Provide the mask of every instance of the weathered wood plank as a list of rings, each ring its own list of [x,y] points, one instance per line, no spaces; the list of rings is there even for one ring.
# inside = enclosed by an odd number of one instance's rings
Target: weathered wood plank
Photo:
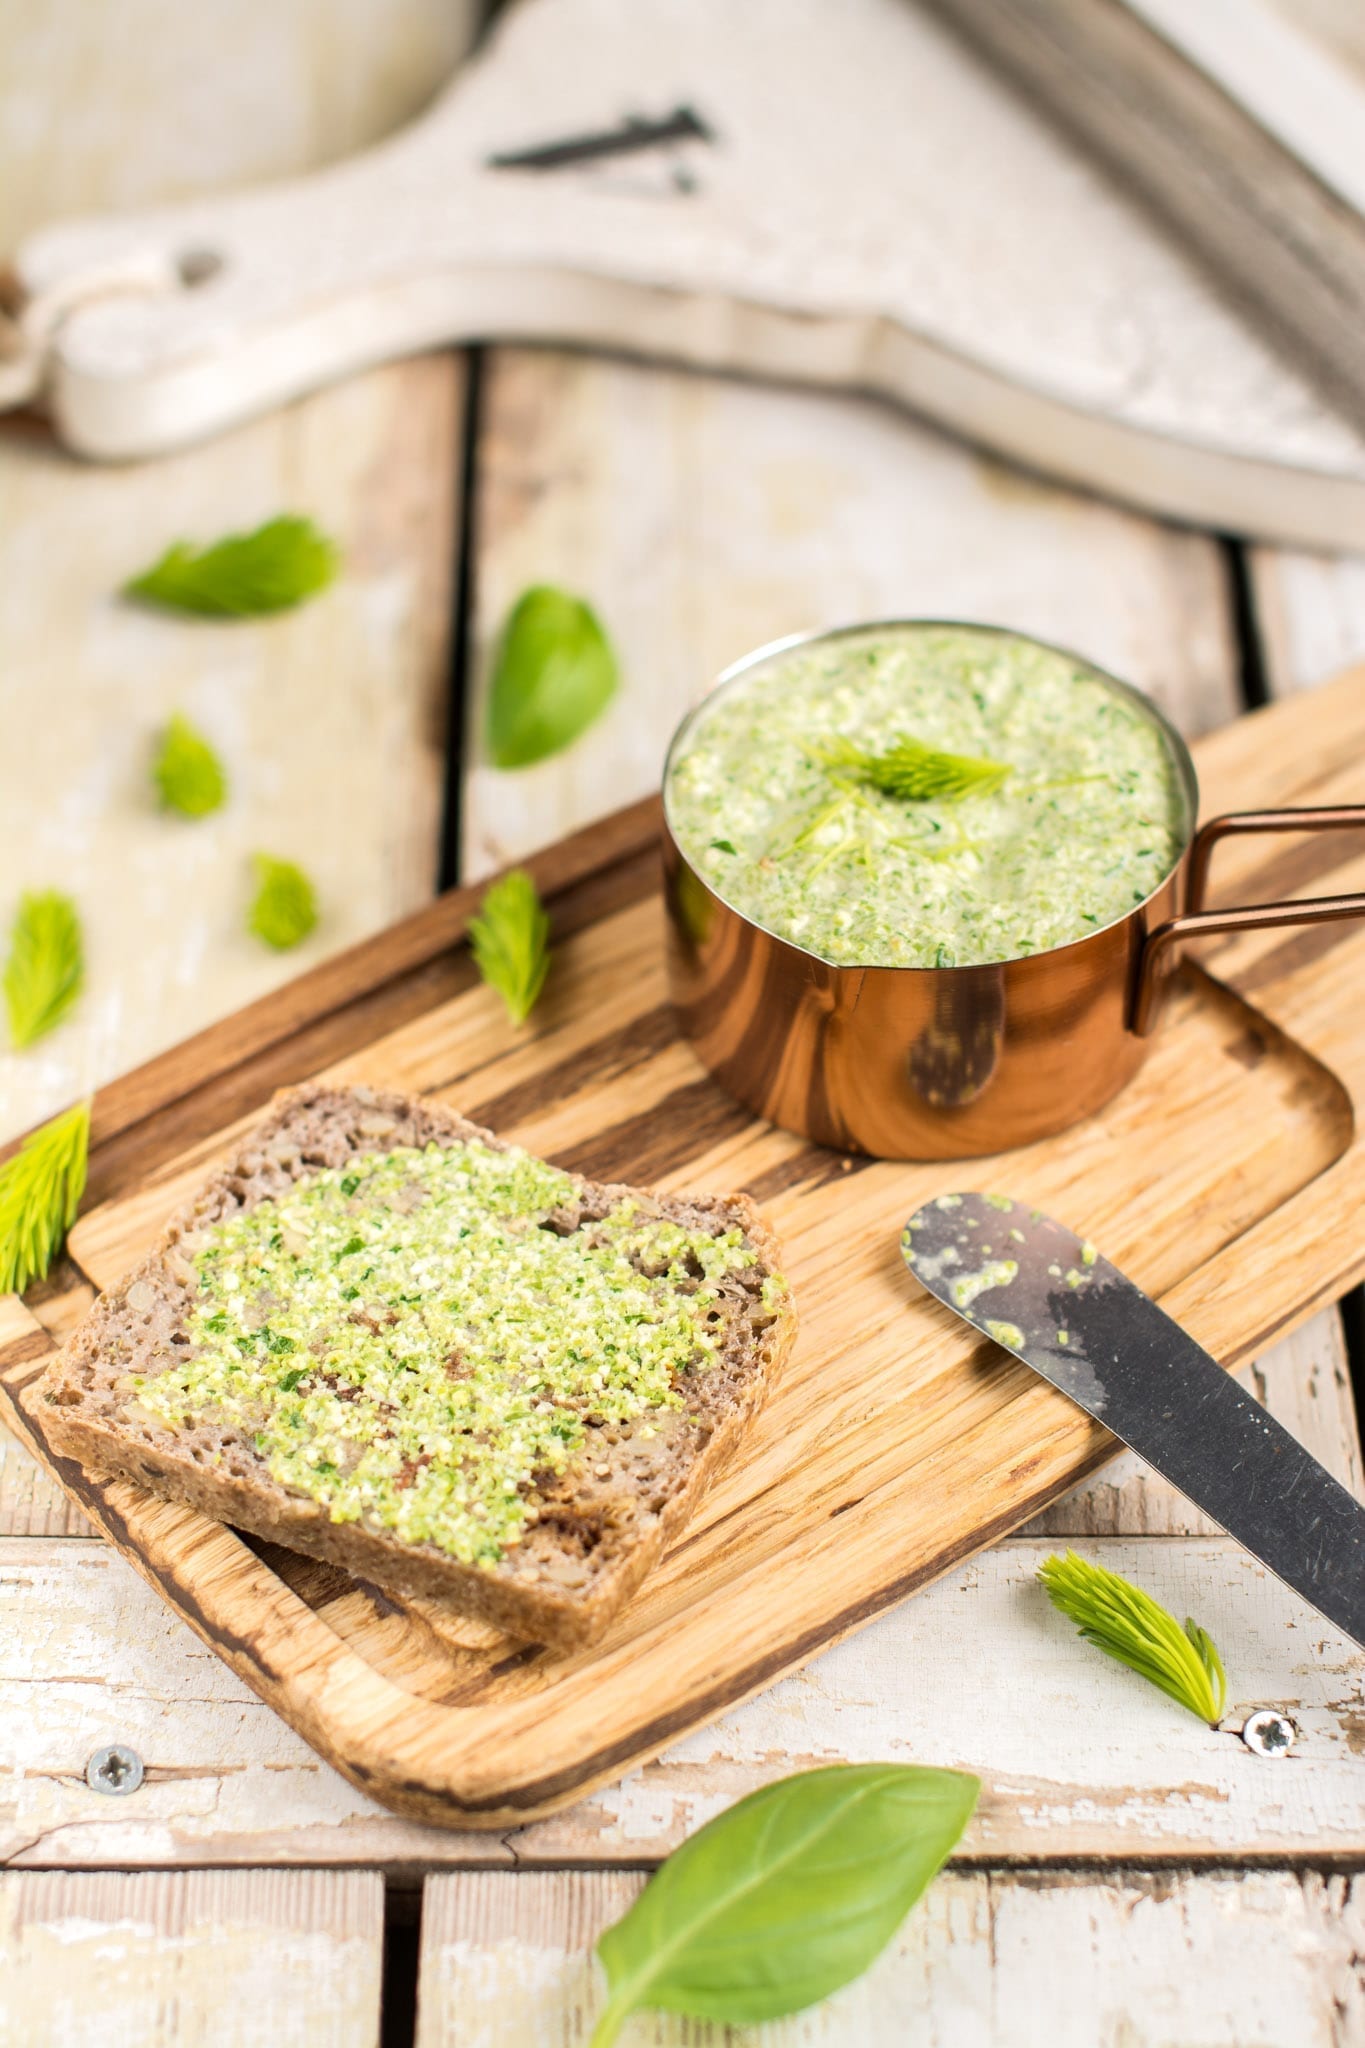
[[[0,1136],[8,1136],[98,1083],[421,902],[434,888],[444,768],[442,742],[460,372],[455,360],[434,358],[372,373],[195,452],[134,470],[81,469],[36,440],[0,436],[0,489],[8,511],[0,547],[0,655],[6,675],[5,723],[25,765],[0,814],[5,924],[21,887],[59,887],[74,895],[86,923],[89,987],[69,1020],[28,1052],[0,1060]],[[309,512],[339,540],[347,566],[337,585],[294,615],[246,623],[179,619],[137,610],[112,594],[179,534],[212,537],[288,508]],[[195,824],[156,811],[147,772],[155,734],[177,708],[196,720],[224,757],[232,787],[227,806]],[[244,930],[256,848],[299,859],[315,879],[323,912],[318,932],[291,955],[275,954]]]
[[[504,1837],[448,1833],[392,1818],[344,1783],[171,1614],[122,1561],[100,1544],[9,1538],[0,1547],[0,1724],[9,1734],[0,1761],[0,1861],[13,1867],[372,1863],[400,1872],[428,1866],[651,1862],[735,1798],[789,1769],[835,1759],[920,1761],[976,1769],[986,1789],[964,1853],[993,1861],[1361,1854],[1365,1849],[1365,1659],[1229,1542],[1204,1539],[1095,1540],[1087,1554],[1141,1582],[1179,1614],[1193,1613],[1214,1633],[1230,1669],[1230,1708],[1223,1732],[1214,1733],[1085,1644],[1048,1605],[1034,1577],[1050,1542],[1011,1538],[647,1767],[557,1817]],[[91,1751],[114,1740],[130,1743],[148,1766],[143,1788],[120,1800],[91,1794],[82,1776]],[[1257,1758],[1237,1736],[1247,1712],[1271,1704],[1293,1715],[1301,1740],[1288,1761]]]
[[[1365,558],[1321,555],[1267,547],[1254,547],[1248,557],[1257,624],[1271,694],[1278,696],[1313,686],[1365,656]]]
[[[1024,476],[872,401],[801,393],[545,351],[497,350],[487,360],[476,511],[475,684],[468,713],[469,760],[463,807],[464,874],[473,878],[656,786],[671,728],[722,667],[769,638],[843,621],[920,613],[1001,622],[1071,646],[1152,691],[1190,733],[1232,717],[1238,705],[1223,566],[1214,544]],[[597,603],[623,659],[622,696],[596,728],[565,755],[532,769],[499,775],[479,755],[490,660],[505,613],[526,585],[560,581]]]
[[[743,2031],[752,2048],[899,2048],[910,2039],[923,2048],[1167,2048],[1197,2040],[1202,2048],[1245,2048],[1252,2042],[1333,2048],[1365,2038],[1365,1885],[1357,1878],[1266,1871],[1224,1876],[1131,1872],[1109,1879],[1083,1873],[1033,1875],[952,1869],[942,1874],[865,1977],[809,2012]],[[627,1908],[644,1879],[628,1873],[561,1872],[434,1876],[425,1887],[417,2048],[488,2048],[513,2039],[524,2048],[574,2048],[585,2042],[603,1999],[603,1978],[589,1951],[598,1934]],[[717,2048],[734,2037],[722,2026],[643,2013],[628,2023],[631,2048]]]
[[[8,751],[25,764],[0,814],[1,924],[7,925],[19,887],[54,884],[75,893],[88,924],[89,990],[73,1020],[28,1055],[0,1060],[0,1141],[75,1094],[296,971],[301,957],[271,955],[241,929],[253,847],[293,853],[315,868],[324,899],[324,925],[304,957],[316,957],[424,899],[436,879],[461,374],[453,359],[438,359],[363,378],[176,460],[100,474],[71,463],[22,424],[0,437],[0,488],[7,514],[0,550],[0,642]],[[24,3],[6,24],[6,67],[0,87],[0,254],[27,228],[67,211],[121,206],[303,168],[352,151],[406,118],[430,96],[472,40],[476,0],[400,0],[379,19],[361,0],[283,8],[249,0],[231,18],[139,0],[114,13]],[[294,617],[242,626],[158,618],[119,603],[118,586],[178,536],[210,537],[283,509],[309,511],[337,536],[347,559],[341,586]],[[225,757],[234,788],[226,811],[196,828],[156,816],[146,775],[153,735],[177,707],[199,720]]]
[[[0,1942],[6,1961],[0,1976],[0,2039],[63,2048],[256,2048],[268,2036],[273,2048],[377,2048],[383,1943],[383,1885],[375,1873],[297,1870],[171,1873],[33,1873],[0,1875]]]

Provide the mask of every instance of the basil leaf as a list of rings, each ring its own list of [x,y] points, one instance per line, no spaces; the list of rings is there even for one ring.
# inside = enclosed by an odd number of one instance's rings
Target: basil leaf
[[[615,655],[597,616],[585,602],[549,585],[527,589],[509,616],[494,667],[487,713],[487,745],[493,765],[504,770],[525,767],[555,754],[574,742],[599,716],[617,691],[618,671]]]
[[[795,2011],[822,1999],[862,1973],[885,1945],[958,1841],[978,1799],[979,1781],[969,1774],[921,1767],[873,1764],[832,1766],[787,1777],[745,1798],[691,1837],[660,1869],[632,1906],[597,1944],[611,1992],[592,2038],[592,2048],[607,2048],[628,2014],[642,2006],[748,2025]]]

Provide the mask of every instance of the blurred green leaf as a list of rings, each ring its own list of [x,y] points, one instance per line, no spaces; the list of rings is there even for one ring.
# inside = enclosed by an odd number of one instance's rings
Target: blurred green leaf
[[[312,883],[302,869],[293,862],[258,853],[252,857],[259,885],[248,916],[248,929],[277,950],[287,950],[298,944],[312,932],[318,921],[316,898]]]
[[[503,769],[523,768],[559,752],[579,737],[603,711],[619,687],[616,657],[597,616],[585,602],[549,585],[526,590],[508,618],[494,667],[487,712],[487,745],[494,766]]]
[[[201,550],[184,541],[173,544],[156,564],[124,585],[124,594],[163,608],[204,615],[242,617],[268,614],[290,608],[329,585],[337,571],[339,557],[335,544],[306,517],[282,514],[249,534],[231,535]]]
[[[83,943],[79,916],[71,899],[56,890],[23,893],[13,925],[3,981],[11,1038],[16,1049],[29,1046],[63,1019],[79,995],[84,979]]]
[[[162,806],[189,818],[201,818],[219,809],[227,795],[227,780],[222,765],[209,742],[179,713],[174,714],[161,737],[152,771]]]

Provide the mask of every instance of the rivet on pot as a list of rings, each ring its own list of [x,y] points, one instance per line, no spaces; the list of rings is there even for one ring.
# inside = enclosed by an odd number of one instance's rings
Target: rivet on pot
[[[144,1779],[144,1765],[137,1753],[125,1744],[114,1744],[99,1749],[90,1756],[85,1769],[86,1784],[94,1791],[109,1796],[125,1796],[138,1790]]]
[[[1245,1721],[1241,1733],[1246,1746],[1259,1756],[1275,1758],[1285,1755],[1295,1744],[1299,1733],[1295,1722],[1277,1709],[1265,1708],[1256,1711]]]

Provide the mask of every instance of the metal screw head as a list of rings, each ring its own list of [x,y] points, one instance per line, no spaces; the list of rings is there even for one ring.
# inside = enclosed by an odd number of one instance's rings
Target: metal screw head
[[[90,1756],[85,1771],[86,1784],[94,1791],[108,1796],[125,1796],[138,1790],[144,1780],[144,1765],[137,1753],[124,1744],[114,1744],[99,1749]]]
[[[1245,1722],[1241,1731],[1244,1742],[1254,1753],[1266,1757],[1281,1757],[1292,1748],[1298,1737],[1298,1730],[1294,1722],[1279,1710],[1268,1708],[1255,1711]]]

